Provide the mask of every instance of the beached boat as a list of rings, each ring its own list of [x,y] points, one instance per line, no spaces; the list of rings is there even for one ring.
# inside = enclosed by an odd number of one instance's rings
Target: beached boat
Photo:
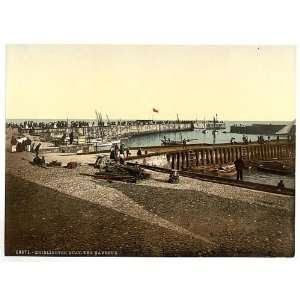
[[[236,176],[237,172],[235,169],[231,169],[233,170],[218,170],[218,176],[225,177],[231,177]]]
[[[104,142],[100,139],[92,139],[91,142],[95,146],[96,152],[107,151],[111,150],[112,147],[116,144],[120,145],[121,140],[115,140]],[[83,152],[83,150],[79,150],[78,152],[77,150],[77,154],[82,154]]]
[[[283,165],[284,166],[278,167],[278,166],[276,167],[266,166],[262,164],[262,165],[257,166],[257,170],[259,171],[276,174],[281,175],[293,175],[295,171],[294,169]]]
[[[225,166],[220,166],[222,167],[214,166],[210,167],[205,170],[205,174],[206,173],[216,176],[225,177],[231,177],[236,176],[237,172],[236,173],[236,169],[234,165],[229,165]]]
[[[271,160],[269,161],[250,161],[249,164],[255,167],[258,171],[276,174],[281,175],[291,175],[295,173],[295,171],[294,167],[289,166],[284,163],[283,161],[277,160]]]

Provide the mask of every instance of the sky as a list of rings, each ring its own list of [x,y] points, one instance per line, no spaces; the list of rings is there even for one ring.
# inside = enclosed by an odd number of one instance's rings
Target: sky
[[[295,104],[296,90],[296,46],[261,46],[257,45],[247,46],[169,46],[131,45],[8,45],[6,49],[6,118],[59,119],[95,119],[95,109],[111,119],[176,119],[177,113],[180,119],[211,119],[216,114],[223,120],[279,121],[283,120],[288,121],[294,119],[296,114]],[[153,113],[153,108],[157,109],[160,113]]]

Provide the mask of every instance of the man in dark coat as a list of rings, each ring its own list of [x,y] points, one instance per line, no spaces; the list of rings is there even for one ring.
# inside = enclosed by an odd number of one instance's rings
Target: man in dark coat
[[[234,162],[237,173],[237,181],[242,180],[243,180],[243,173],[244,163],[241,157],[239,158]]]
[[[74,136],[74,134],[72,130],[69,135],[69,138],[70,144],[73,144]]]

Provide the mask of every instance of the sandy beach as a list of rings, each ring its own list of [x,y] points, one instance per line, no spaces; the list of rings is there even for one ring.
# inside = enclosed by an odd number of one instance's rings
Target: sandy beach
[[[27,250],[26,255],[44,255],[43,250],[54,251],[49,255],[96,255],[121,256],[283,256],[288,257],[294,255],[294,197],[279,195],[201,181],[189,178],[180,178],[180,184],[167,184],[168,175],[150,171],[151,178],[135,184],[92,179],[79,173],[93,174],[96,170],[86,163],[75,169],[53,167],[46,169],[31,165],[32,154],[27,152],[22,153],[6,153],[6,255],[18,255],[18,250]],[[73,161],[74,156],[63,156],[63,160]],[[52,154],[46,154],[46,161],[52,160]],[[91,157],[85,162],[93,162],[95,157]]]

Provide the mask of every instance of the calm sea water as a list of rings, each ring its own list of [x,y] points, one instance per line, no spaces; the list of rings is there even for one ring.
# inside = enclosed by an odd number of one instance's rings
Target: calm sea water
[[[253,124],[281,124],[285,125],[289,123],[284,121],[280,122],[270,122],[266,121],[262,122],[242,121],[225,121],[226,129],[219,130],[214,139],[214,137],[211,130],[206,133],[207,134],[202,133],[202,130],[186,131],[178,133],[156,133],[143,136],[139,136],[133,137],[128,140],[128,146],[134,147],[143,146],[156,146],[161,145],[161,141],[164,137],[169,138],[172,140],[191,139],[196,139],[188,143],[190,144],[206,143],[208,144],[229,143],[232,137],[234,137],[236,142],[242,142],[243,134],[230,133],[230,126],[236,124],[250,125]],[[257,135],[252,135],[248,135],[248,140],[255,141],[257,140]],[[269,136],[274,140],[277,136]],[[263,136],[267,139],[268,134]],[[227,133],[223,133],[224,130]]]

